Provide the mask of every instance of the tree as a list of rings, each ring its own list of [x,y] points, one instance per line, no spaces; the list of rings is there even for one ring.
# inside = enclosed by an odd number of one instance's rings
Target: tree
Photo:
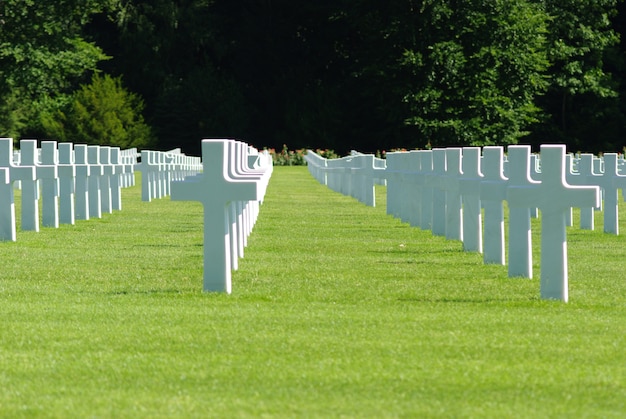
[[[550,84],[546,94],[538,103],[545,111],[548,117],[542,125],[533,135],[532,141],[538,143],[549,141],[567,143],[573,148],[583,151],[620,151],[622,139],[617,127],[626,123],[624,116],[619,109],[619,102],[616,82],[612,75],[606,71],[605,64],[612,47],[620,41],[611,24],[611,17],[615,15],[617,0],[536,0],[549,15],[546,50],[551,64],[549,71]]]
[[[142,116],[143,102],[137,95],[129,92],[123,87],[120,78],[113,78],[109,75],[101,76],[95,74],[92,79],[91,83],[83,86],[73,94],[63,111],[42,114],[42,125],[46,132],[59,140],[80,143],[117,146],[125,149],[134,147],[143,148],[150,146],[152,139],[150,129],[145,123]]]
[[[64,101],[58,97],[70,93],[90,72],[95,70],[98,62],[106,58],[101,49],[81,37],[81,28],[92,14],[112,5],[114,0],[65,0],[56,2],[28,0],[4,0],[0,5],[0,112],[3,116],[0,120],[0,131],[5,135],[16,136],[38,130],[31,124],[38,119],[36,112],[42,108],[44,101],[49,107]]]
[[[434,146],[513,144],[526,134],[531,123],[536,121],[540,110],[535,104],[535,99],[547,87],[543,74],[547,66],[545,50],[546,16],[536,5],[524,0],[497,0],[486,2],[479,0],[457,1],[447,5],[436,2],[425,2],[414,12],[422,15],[419,40],[413,49],[406,49],[400,63],[413,72],[414,79],[407,87],[405,98],[413,115],[406,122],[417,127],[425,143]]]

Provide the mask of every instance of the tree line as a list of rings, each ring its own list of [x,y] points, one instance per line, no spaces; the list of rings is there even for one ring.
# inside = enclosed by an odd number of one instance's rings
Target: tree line
[[[564,143],[574,152],[623,151],[626,128],[626,43],[619,37],[626,32],[626,8],[621,0],[321,0],[313,2],[301,0],[4,0],[0,5],[0,136],[166,149],[181,147],[188,153],[198,153],[200,138],[219,137],[240,138],[259,147],[307,147],[366,151],[447,146]]]

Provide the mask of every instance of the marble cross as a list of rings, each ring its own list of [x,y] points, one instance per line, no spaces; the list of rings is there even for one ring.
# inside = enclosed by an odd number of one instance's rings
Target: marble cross
[[[443,186],[446,173],[446,150],[441,148],[437,148],[433,150],[433,169],[430,181],[430,184],[433,185],[432,218],[431,230],[433,235],[440,236],[446,236],[446,194]]]
[[[62,224],[75,224],[75,194],[76,172],[76,168],[74,164],[74,152],[72,143],[58,143],[58,151],[59,191],[59,222]],[[43,150],[44,143],[41,145]]]
[[[204,271],[203,290],[212,291],[231,293],[232,289],[231,259],[230,216],[229,205],[234,201],[258,200],[262,194],[261,185],[256,179],[235,178],[229,174],[230,155],[229,140],[202,140],[203,174],[187,177],[184,181],[173,182],[171,186],[171,200],[189,200],[202,202],[204,210]]]
[[[554,299],[568,302],[567,240],[566,242],[566,211],[572,207],[598,206],[600,201],[599,186],[573,186],[566,183],[565,178],[565,145],[541,145],[542,174],[540,183],[532,185],[511,185],[508,190],[508,199],[510,208],[520,208],[537,207],[541,212],[541,298],[546,299]]]
[[[39,198],[39,189],[37,180],[46,180],[54,181],[51,191],[46,183],[46,192],[50,191],[52,194],[45,194],[42,205],[43,225],[48,226],[58,227],[58,213],[56,210],[56,200],[50,201],[50,198],[57,196],[56,180],[58,179],[58,171],[56,165],[43,165],[39,163],[37,143],[37,140],[20,140],[20,164],[29,167],[35,167],[37,181],[22,181],[22,205],[30,205],[27,212],[22,211],[22,230],[39,231],[39,212],[37,203]],[[34,203],[35,207],[31,207]]]
[[[111,202],[112,210],[116,210],[118,211],[122,209],[121,189],[123,185],[124,177],[124,173],[126,169],[125,165],[122,163],[120,155],[121,151],[119,147],[112,147],[110,154],[110,161],[113,168],[110,181],[111,185]]]
[[[459,181],[463,207],[462,211],[463,247],[465,251],[476,252],[482,252],[483,248],[482,224],[481,201],[480,197],[481,189],[481,182],[483,178],[481,171],[481,149],[478,147],[464,147],[462,150],[462,173]]]
[[[432,226],[433,210],[433,188],[429,181],[433,170],[433,155],[432,150],[421,150],[418,152],[419,160],[419,179],[418,183],[420,198],[420,220],[419,225],[422,230],[430,230]]]
[[[8,176],[10,194],[9,192],[4,196],[5,204],[0,207],[2,211],[1,216],[2,220],[7,223],[2,227],[0,240],[16,241],[16,228],[15,211],[13,189],[13,183],[17,181],[36,182],[36,170],[34,166],[25,167],[17,165],[13,160],[13,138],[0,138],[0,168],[5,169],[6,176]],[[34,211],[37,206],[36,195],[26,196],[22,195],[22,215],[26,211]],[[26,216],[30,218],[31,214]]]
[[[89,145],[87,148],[88,163],[90,168],[90,175],[88,179],[88,185],[89,191],[88,195],[89,201],[89,217],[102,218],[102,189],[101,180],[104,174],[104,166],[100,162],[100,146],[96,145]]]
[[[593,165],[594,155],[585,153],[579,156],[576,174],[568,177],[568,183],[575,185],[599,185],[599,179],[597,179],[603,175],[594,173]],[[594,230],[595,225],[594,218],[594,213],[596,209],[590,206],[588,207],[584,207],[580,209],[580,229]]]
[[[46,227],[50,227],[59,228],[59,177],[47,177],[41,179],[42,211],[42,225]],[[58,154],[56,141],[41,141],[41,164],[50,167],[54,167],[58,173]]]
[[[531,208],[534,208],[532,202],[519,202],[515,198],[518,190],[528,190],[533,191],[541,183],[530,178],[531,147],[526,145],[512,145],[507,148],[508,162],[507,168],[509,181],[507,185],[507,200],[509,204],[509,254],[508,273],[509,277],[520,277],[533,278],[532,268]],[[513,196],[514,205],[510,205]]]
[[[506,191],[508,179],[503,176],[503,148],[498,146],[488,146],[483,148],[482,172],[484,177],[481,181],[481,201],[484,211],[483,260],[485,264],[494,264],[505,265],[505,241],[504,218],[504,210],[503,201],[506,200]]]
[[[75,196],[75,218],[78,220],[89,220],[90,216],[89,209],[89,179],[91,172],[91,167],[88,161],[88,146],[84,144],[78,144],[74,146],[74,158],[76,174],[74,190]]]
[[[626,187],[626,175],[620,175],[618,172],[618,155],[615,153],[605,153],[603,157],[604,163],[604,171],[601,176],[594,178],[600,182],[596,183],[601,187],[604,192],[604,233],[619,235],[618,212],[618,190],[621,189],[623,191]]]
[[[446,218],[445,235],[447,240],[458,240],[463,241],[463,226],[461,194],[460,189],[460,179],[462,175],[461,158],[462,160],[462,148],[451,147],[446,149],[446,174],[444,178],[444,184],[446,208]]]
[[[13,186],[10,178],[9,169],[2,167],[0,170],[0,241],[16,241],[16,227],[15,210]]]

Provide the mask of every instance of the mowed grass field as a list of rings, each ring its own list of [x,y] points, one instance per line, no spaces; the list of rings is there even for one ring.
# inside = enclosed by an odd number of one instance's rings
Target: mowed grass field
[[[626,237],[602,234],[602,215],[596,215],[596,232],[569,228],[570,303],[543,301],[539,298],[539,221],[533,219],[534,279],[508,279],[506,266],[483,265],[481,255],[463,252],[461,244],[406,225],[385,214],[384,188],[378,188],[378,207],[371,208],[320,186],[303,167],[276,167],[259,217],[238,271],[233,274],[233,294],[202,293],[202,207],[198,203],[163,200],[141,203],[139,185],[123,191],[123,211],[57,229],[44,228],[38,233],[18,231],[17,243],[0,243],[0,418],[54,417],[145,418],[174,417],[377,417],[511,417],[626,417]]]

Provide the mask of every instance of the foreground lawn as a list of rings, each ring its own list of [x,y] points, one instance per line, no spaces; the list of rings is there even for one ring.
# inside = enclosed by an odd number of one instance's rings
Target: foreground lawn
[[[233,276],[233,295],[202,293],[202,209],[198,203],[171,202],[169,198],[141,203],[139,186],[123,191],[124,210],[101,218],[36,233],[18,231],[18,243],[0,243],[0,311],[4,323],[0,333],[0,416],[5,417],[476,417],[624,417],[626,407],[626,237],[603,235],[600,214],[593,232],[569,229],[570,304],[539,300],[539,253],[535,254],[535,280],[510,279],[504,266],[484,266],[480,255],[462,252],[460,242],[448,241],[402,223],[386,215],[381,187],[378,208],[370,208],[320,186],[303,167],[277,167],[240,269]],[[535,220],[534,244],[539,245],[538,224]]]

